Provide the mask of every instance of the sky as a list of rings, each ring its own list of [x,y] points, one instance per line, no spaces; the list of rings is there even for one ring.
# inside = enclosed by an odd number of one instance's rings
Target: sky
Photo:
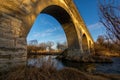
[[[95,41],[96,41],[98,36],[101,35],[105,34],[105,29],[103,25],[99,22],[99,18],[98,11],[99,11],[98,6],[98,0],[74,0],[74,4],[75,3],[78,10],[84,21],[86,25],[94,40]]]
[[[33,40],[37,40],[39,43],[51,41],[57,43],[57,42],[64,43],[62,42],[66,41],[66,37],[63,29],[60,23],[53,17],[49,15],[45,14],[42,14],[38,15],[38,16],[34,24],[33,25],[33,26],[30,31],[27,37],[27,41]]]
[[[38,16],[31,29],[27,37],[27,41],[33,40],[37,40],[39,43],[44,42],[46,42],[51,41],[55,43],[59,42],[62,43],[66,41],[66,37],[61,25],[60,24],[55,18],[49,15],[45,14],[42,14],[38,15]],[[97,4],[97,0],[73,0],[77,8],[85,23],[88,29],[91,34],[91,35],[93,38],[95,42],[97,38],[99,35],[105,34],[105,30],[103,26],[99,21],[98,11]]]

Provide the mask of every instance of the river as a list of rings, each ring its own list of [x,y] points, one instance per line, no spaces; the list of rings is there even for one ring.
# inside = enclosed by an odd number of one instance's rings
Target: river
[[[27,65],[30,66],[34,66],[39,67],[46,63],[53,64],[54,64],[54,67],[59,70],[64,68],[65,67],[70,67],[80,69],[78,70],[86,72],[99,73],[105,73],[116,74],[120,74],[120,58],[118,57],[114,57],[112,58],[113,62],[114,63],[80,63],[76,62],[64,61],[60,61],[56,59],[56,56],[46,55],[48,56],[43,55],[45,56],[41,55],[43,56],[36,55],[38,56],[33,56],[30,58],[28,58]]]

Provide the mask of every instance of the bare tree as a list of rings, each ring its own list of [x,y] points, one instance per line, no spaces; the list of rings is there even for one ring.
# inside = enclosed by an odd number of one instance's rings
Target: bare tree
[[[46,50],[47,46],[47,44],[45,43],[41,43],[39,44],[40,50]]]
[[[36,40],[32,40],[27,43],[30,45],[36,45],[34,46],[38,45],[38,41]]]
[[[110,39],[111,40],[119,45],[120,45],[120,1],[118,0],[99,0],[99,13],[100,21],[105,27],[107,31],[107,34]]]
[[[67,42],[60,43],[58,42],[56,47],[57,47],[58,50],[64,51],[67,47]]]
[[[54,44],[54,42],[50,41],[49,40],[46,44],[50,52],[51,49],[52,51],[52,47]]]
[[[103,45],[105,40],[103,36],[101,34],[99,37],[98,35],[97,42],[99,45]]]

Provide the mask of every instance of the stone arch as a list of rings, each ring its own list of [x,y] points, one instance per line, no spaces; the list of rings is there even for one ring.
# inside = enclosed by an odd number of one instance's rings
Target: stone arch
[[[91,54],[94,54],[95,53],[94,48],[94,44],[90,39],[89,41],[89,49]]]
[[[92,51],[92,44],[90,40],[89,41],[89,46],[90,54]]]
[[[77,51],[81,49],[82,50],[80,47],[81,41],[80,42],[81,37],[77,35],[79,35],[79,28],[86,33],[87,37],[88,38],[93,42],[92,38],[84,23],[84,22],[79,14],[79,13],[73,1],[71,0],[14,0],[8,1],[10,0],[1,0],[0,3],[0,42],[0,58],[2,58],[3,62],[6,61],[4,64],[6,65],[6,62],[9,62],[16,65],[16,63],[20,64],[25,62],[27,57],[26,37],[32,26],[38,14],[43,13],[49,14],[56,18],[61,24],[62,25],[67,37],[68,42],[68,46],[73,52],[70,51],[67,53],[71,52],[71,55],[67,54],[70,58],[70,55],[73,59],[73,56],[79,56],[78,54],[82,51]],[[84,35],[83,38],[84,40]],[[10,58],[7,57],[9,56]]]
[[[84,33],[82,36],[82,48],[84,53],[87,53],[89,49],[88,46],[88,42],[87,37]]]
[[[72,19],[67,11],[63,8],[57,5],[51,5],[46,7],[39,13],[41,14],[42,13],[47,14],[52,16],[61,24],[64,31],[66,35],[68,46],[68,48],[72,50],[73,49],[80,49],[78,36],[76,30],[75,26],[72,20]]]

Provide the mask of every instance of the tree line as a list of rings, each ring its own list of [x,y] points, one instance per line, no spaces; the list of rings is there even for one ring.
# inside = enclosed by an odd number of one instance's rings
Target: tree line
[[[115,46],[120,46],[120,1],[118,0],[99,0],[99,5],[98,3],[99,7],[99,17],[100,21],[104,26],[106,30],[106,35],[105,36],[107,39],[108,40],[115,44],[117,45]]]
[[[111,52],[120,53],[120,48],[117,44],[116,46],[116,43],[115,43],[110,40],[105,36],[103,35],[99,35],[96,42],[95,43],[95,48],[96,52],[101,51],[107,51]]]
[[[98,0],[98,5],[99,13],[98,11],[99,15],[99,20],[103,25],[106,30],[106,34],[98,36],[98,38],[96,42],[95,43],[95,51],[97,52],[102,51],[106,51],[113,52],[113,54],[116,53],[120,54],[120,1],[118,0]]]
[[[56,44],[55,43],[51,41],[38,43],[38,41],[36,40],[32,40],[28,42],[27,49],[28,53],[39,53],[52,52],[56,52],[54,51],[59,52],[64,51],[67,47],[67,43],[66,42],[60,43],[59,41],[56,45],[56,48],[54,48],[52,47]]]

